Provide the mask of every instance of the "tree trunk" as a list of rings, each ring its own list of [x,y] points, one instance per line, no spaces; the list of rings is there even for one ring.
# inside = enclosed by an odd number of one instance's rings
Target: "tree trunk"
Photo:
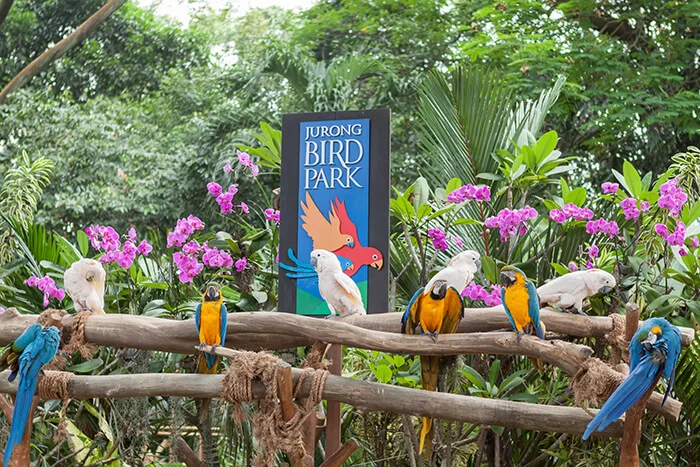
[[[79,44],[101,24],[126,2],[126,0],[111,0],[78,27],[75,31],[41,54],[14,77],[0,93],[0,105],[3,104],[7,96],[12,92],[20,88],[47,67],[55,60],[59,58],[72,48]],[[0,16],[2,13],[2,8],[9,0],[0,0]]]
[[[2,25],[5,20],[14,1],[15,0],[0,0],[0,25]]]

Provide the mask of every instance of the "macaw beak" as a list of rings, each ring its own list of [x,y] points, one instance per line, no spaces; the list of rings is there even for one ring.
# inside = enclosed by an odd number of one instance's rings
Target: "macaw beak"
[[[347,268],[347,270],[352,271],[354,271],[355,267],[354,264],[350,264]]]
[[[318,263],[318,261],[316,257],[311,257],[310,260],[311,265],[314,267],[316,267]]]
[[[351,240],[348,244],[349,247],[352,248],[354,247],[355,242]]]
[[[215,287],[211,286],[207,288],[206,297],[207,301],[218,301],[220,297],[219,292]]]
[[[648,351],[650,351],[652,347],[656,342],[658,338],[658,337],[654,332],[650,332],[648,335],[647,339],[641,342],[642,346]]]
[[[610,293],[612,290],[613,289],[609,286],[602,286],[598,291],[599,293],[606,294]]]
[[[383,260],[381,259],[370,264],[370,266],[376,269],[381,269],[383,265]]]
[[[500,282],[505,286],[509,286],[515,283],[515,277],[508,272],[501,272],[500,275]]]

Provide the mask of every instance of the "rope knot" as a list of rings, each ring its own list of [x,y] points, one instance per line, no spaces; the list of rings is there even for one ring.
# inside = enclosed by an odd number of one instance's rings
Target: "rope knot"
[[[583,361],[580,369],[572,379],[571,386],[574,392],[576,405],[581,406],[586,399],[598,405],[609,397],[614,391],[624,378],[622,374],[613,369],[600,359],[593,357]]]
[[[64,348],[64,351],[68,353],[79,352],[83,359],[91,359],[97,349],[96,345],[86,343],[85,330],[86,321],[94,314],[91,310],[87,309],[82,311],[81,311],[74,316],[72,330],[70,339],[68,343]]]
[[[239,422],[246,418],[240,403],[253,402],[253,379],[258,378],[265,386],[265,394],[257,401],[261,411],[253,416],[253,433],[262,448],[257,451],[255,465],[274,465],[274,455],[282,450],[292,456],[305,457],[306,451],[301,430],[303,423],[316,405],[321,401],[323,388],[328,372],[323,370],[306,369],[295,386],[294,395],[298,393],[306,376],[312,375],[312,388],[305,404],[294,403],[295,409],[293,417],[285,422],[278,398],[277,372],[281,367],[281,360],[273,355],[262,352],[243,352],[230,359],[229,369],[225,372],[221,397],[234,405],[234,419]]]
[[[63,439],[67,436],[67,427],[66,423],[67,409],[70,400],[68,389],[69,382],[73,373],[61,371],[45,371],[44,376],[39,379],[37,389],[38,397],[42,400],[53,400],[57,399],[62,401],[62,407],[60,415],[60,419],[54,440],[59,441]]]

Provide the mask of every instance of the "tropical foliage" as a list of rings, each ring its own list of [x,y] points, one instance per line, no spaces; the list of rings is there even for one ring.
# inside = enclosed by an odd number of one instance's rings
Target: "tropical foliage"
[[[499,299],[496,271],[504,264],[516,264],[538,284],[570,270],[597,267],[615,274],[619,286],[610,297],[593,297],[587,314],[610,315],[630,300],[642,306],[642,317],[665,316],[678,325],[699,328],[700,262],[700,150],[689,145],[698,132],[697,2],[618,2],[601,6],[589,1],[549,2],[456,2],[437,0],[362,2],[322,1],[302,12],[257,8],[238,18],[229,10],[200,9],[184,29],[129,3],[90,37],[0,106],[0,209],[0,306],[36,314],[44,308],[45,294],[27,278],[49,276],[60,290],[64,270],[81,257],[101,258],[108,272],[106,311],[176,319],[190,319],[204,283],[219,281],[229,311],[276,310],[281,135],[278,130],[281,113],[385,106],[392,108],[391,311],[402,311],[413,292],[460,250],[470,247],[483,253],[483,271],[464,293],[470,306],[494,305]],[[123,401],[93,400],[69,404],[69,442],[52,441],[61,405],[53,402],[42,404],[35,422],[33,458],[46,467],[66,459],[87,465],[159,465],[173,461],[176,435],[196,447],[200,441],[191,428],[195,402],[180,398],[155,398]],[[478,465],[511,458],[513,465],[616,465],[617,447],[615,441],[584,441],[572,436],[440,421],[434,454],[445,465]],[[568,376],[549,370],[541,376],[525,358],[472,356],[447,359],[440,389],[473,396],[572,405]],[[0,32],[0,86],[99,7],[101,2],[16,0]],[[696,465],[700,398],[700,346],[698,339],[682,355],[673,395],[685,404],[678,424],[647,415],[640,448],[646,465]],[[356,437],[362,446],[350,463],[376,465],[428,465],[416,452],[416,419],[343,407],[343,438]],[[83,374],[194,371],[192,356],[102,348],[89,361],[70,355],[68,370]],[[421,384],[418,358],[345,348],[343,371],[348,376],[414,388]],[[236,425],[224,403],[215,418],[217,455],[222,465],[249,465],[255,445],[250,424]],[[52,292],[48,306],[70,308],[70,301]],[[299,362],[305,350],[281,352],[284,359]],[[0,446],[8,430],[0,420]]]

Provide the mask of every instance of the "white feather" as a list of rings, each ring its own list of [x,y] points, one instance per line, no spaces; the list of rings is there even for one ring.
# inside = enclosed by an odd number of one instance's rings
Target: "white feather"
[[[314,266],[319,278],[319,291],[322,298],[327,302],[332,315],[339,314],[342,316],[346,316],[350,314],[366,314],[360,290],[354,281],[342,271],[342,268],[336,255],[328,251],[319,249],[312,251],[311,256],[316,263]]]
[[[99,262],[91,259],[82,259],[72,264],[64,273],[64,287],[67,293],[74,303],[76,313],[82,309],[89,309],[96,313],[104,313],[104,289],[106,276],[106,272]]]
[[[441,270],[430,279],[424,289],[424,295],[430,292],[437,281],[445,281],[450,286],[461,292],[473,279],[479,268],[480,254],[472,250],[466,250],[456,255],[450,262],[447,267]]]
[[[613,275],[605,271],[598,269],[588,269],[569,273],[554,279],[541,286],[538,290],[541,303],[545,303],[551,306],[565,309],[573,307],[582,313],[583,303],[585,299],[598,293],[602,287],[607,287],[614,288],[616,285],[616,281]]]

